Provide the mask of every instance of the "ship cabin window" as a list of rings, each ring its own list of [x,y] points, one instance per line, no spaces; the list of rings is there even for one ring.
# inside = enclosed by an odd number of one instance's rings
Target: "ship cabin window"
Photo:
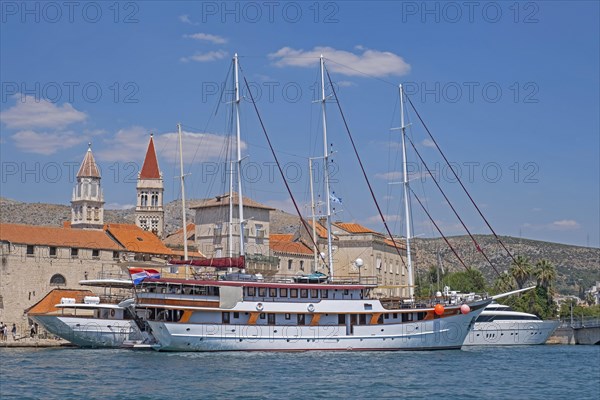
[[[266,288],[262,287],[260,288],[258,288],[258,296],[261,297],[266,297]]]
[[[194,286],[193,288],[193,292],[191,292],[195,295],[206,295],[208,291],[208,288],[204,286]]]
[[[260,315],[260,319],[265,319],[266,318],[266,314],[265,313],[261,313]]]
[[[324,289],[322,289],[321,292],[321,298],[328,298],[328,290]]]
[[[27,244],[26,253],[29,256],[33,256],[34,254],[34,246],[32,245],[28,245]]]
[[[274,298],[277,297],[277,288],[269,288],[269,296]]]
[[[182,285],[170,285],[169,289],[169,293],[174,294],[181,294],[182,287],[180,286]]]
[[[300,297],[303,298],[308,298],[308,290],[306,289],[301,289],[300,292]]]
[[[291,315],[290,313],[286,313],[285,315],[285,319],[287,320],[291,320]]]
[[[247,295],[250,296],[255,296],[256,294],[256,288],[254,287],[248,287],[247,290]]]
[[[310,297],[314,299],[317,299],[319,296],[319,290],[317,289],[311,289],[310,293]]]
[[[303,314],[297,314],[297,324],[300,325],[305,325],[305,315]]]
[[[359,314],[359,324],[361,325],[365,325],[366,323],[366,314]]]
[[[346,297],[349,293],[349,290],[348,289],[344,289],[344,294]]]
[[[225,324],[229,324],[230,322],[230,313],[228,312],[223,312],[222,315],[222,323]]]
[[[338,324],[341,325],[345,325],[346,317],[346,315],[344,314],[338,314]]]
[[[280,297],[285,298],[287,298],[288,294],[288,289],[286,288],[280,288]]]
[[[297,298],[298,296],[298,289],[294,288],[293,288],[291,289],[290,290],[290,298]]]
[[[270,313],[270,314],[266,315],[268,316],[268,322],[267,320],[268,325],[275,325],[276,321],[275,314]]]
[[[389,314],[387,313],[383,315],[384,319],[389,319]]]
[[[402,316],[402,322],[409,322],[413,320],[413,313],[403,313]]]
[[[233,318],[235,319],[239,319],[239,312],[233,312]]]
[[[397,319],[398,317],[398,313],[393,313],[392,315],[393,319]]]

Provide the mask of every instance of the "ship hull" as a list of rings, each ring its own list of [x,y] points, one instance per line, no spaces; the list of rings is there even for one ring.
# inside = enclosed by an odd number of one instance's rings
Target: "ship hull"
[[[200,324],[148,321],[153,333],[159,344],[154,348],[160,351],[300,351],[323,350],[331,351],[426,350],[460,349],[471,327],[480,312],[475,311],[465,315],[460,314],[448,317],[411,323],[380,325],[353,325],[351,333],[343,326],[251,325]]]
[[[472,331],[466,336],[463,346],[497,346],[520,345],[535,345],[544,344],[560,323],[559,321],[509,321],[475,322]]]
[[[66,340],[75,345],[80,347],[101,348],[112,348],[127,347],[129,343],[138,342],[142,340],[142,336],[137,326],[133,320],[120,320],[78,317],[74,317],[55,315],[36,315],[31,317],[48,331],[53,334]]]

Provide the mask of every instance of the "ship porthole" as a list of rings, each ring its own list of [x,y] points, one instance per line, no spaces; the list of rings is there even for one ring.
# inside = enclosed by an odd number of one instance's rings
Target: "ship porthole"
[[[315,310],[315,308],[313,304],[309,304],[307,308],[308,311],[310,312],[314,312]]]
[[[264,308],[263,304],[262,303],[258,303],[256,306],[256,308],[258,311],[262,311]]]

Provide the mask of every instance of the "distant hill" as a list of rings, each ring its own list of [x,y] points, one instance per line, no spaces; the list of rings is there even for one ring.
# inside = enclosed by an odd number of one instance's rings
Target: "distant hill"
[[[500,237],[513,254],[527,257],[534,262],[545,258],[555,265],[558,273],[557,290],[564,294],[578,294],[580,284],[587,288],[600,279],[600,249],[510,237]],[[40,203],[26,203],[0,197],[0,221],[7,223],[19,223],[37,225],[51,225],[60,226],[65,221],[70,220],[70,206]],[[443,267],[451,271],[463,270],[462,266],[442,239],[429,239],[417,238],[414,242],[417,253],[416,265],[419,273],[423,273],[433,266],[437,265],[437,253],[439,252]],[[496,274],[481,255],[477,252],[468,236],[455,236],[448,239],[468,266],[480,269],[490,282],[495,278]],[[510,267],[511,259],[491,235],[475,235],[476,238],[499,272],[506,270]],[[271,214],[271,233],[293,233],[299,225],[299,217],[276,209]],[[182,226],[181,203],[178,199],[165,205],[165,230],[168,235]],[[122,210],[105,210],[105,223],[134,223],[134,208]],[[188,222],[194,222],[194,212],[188,209],[187,216]],[[192,205],[199,200],[189,200],[186,205]]]

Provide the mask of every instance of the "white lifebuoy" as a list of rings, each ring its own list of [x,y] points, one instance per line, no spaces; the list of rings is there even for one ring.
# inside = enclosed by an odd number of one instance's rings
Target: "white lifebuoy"
[[[258,311],[262,311],[263,309],[264,308],[262,303],[258,303],[256,306],[256,308]]]
[[[315,308],[313,304],[309,304],[307,308],[308,311],[312,313],[313,312],[315,311]]]
[[[111,317],[114,317],[115,315],[115,310],[113,309],[111,309],[110,312]]]

